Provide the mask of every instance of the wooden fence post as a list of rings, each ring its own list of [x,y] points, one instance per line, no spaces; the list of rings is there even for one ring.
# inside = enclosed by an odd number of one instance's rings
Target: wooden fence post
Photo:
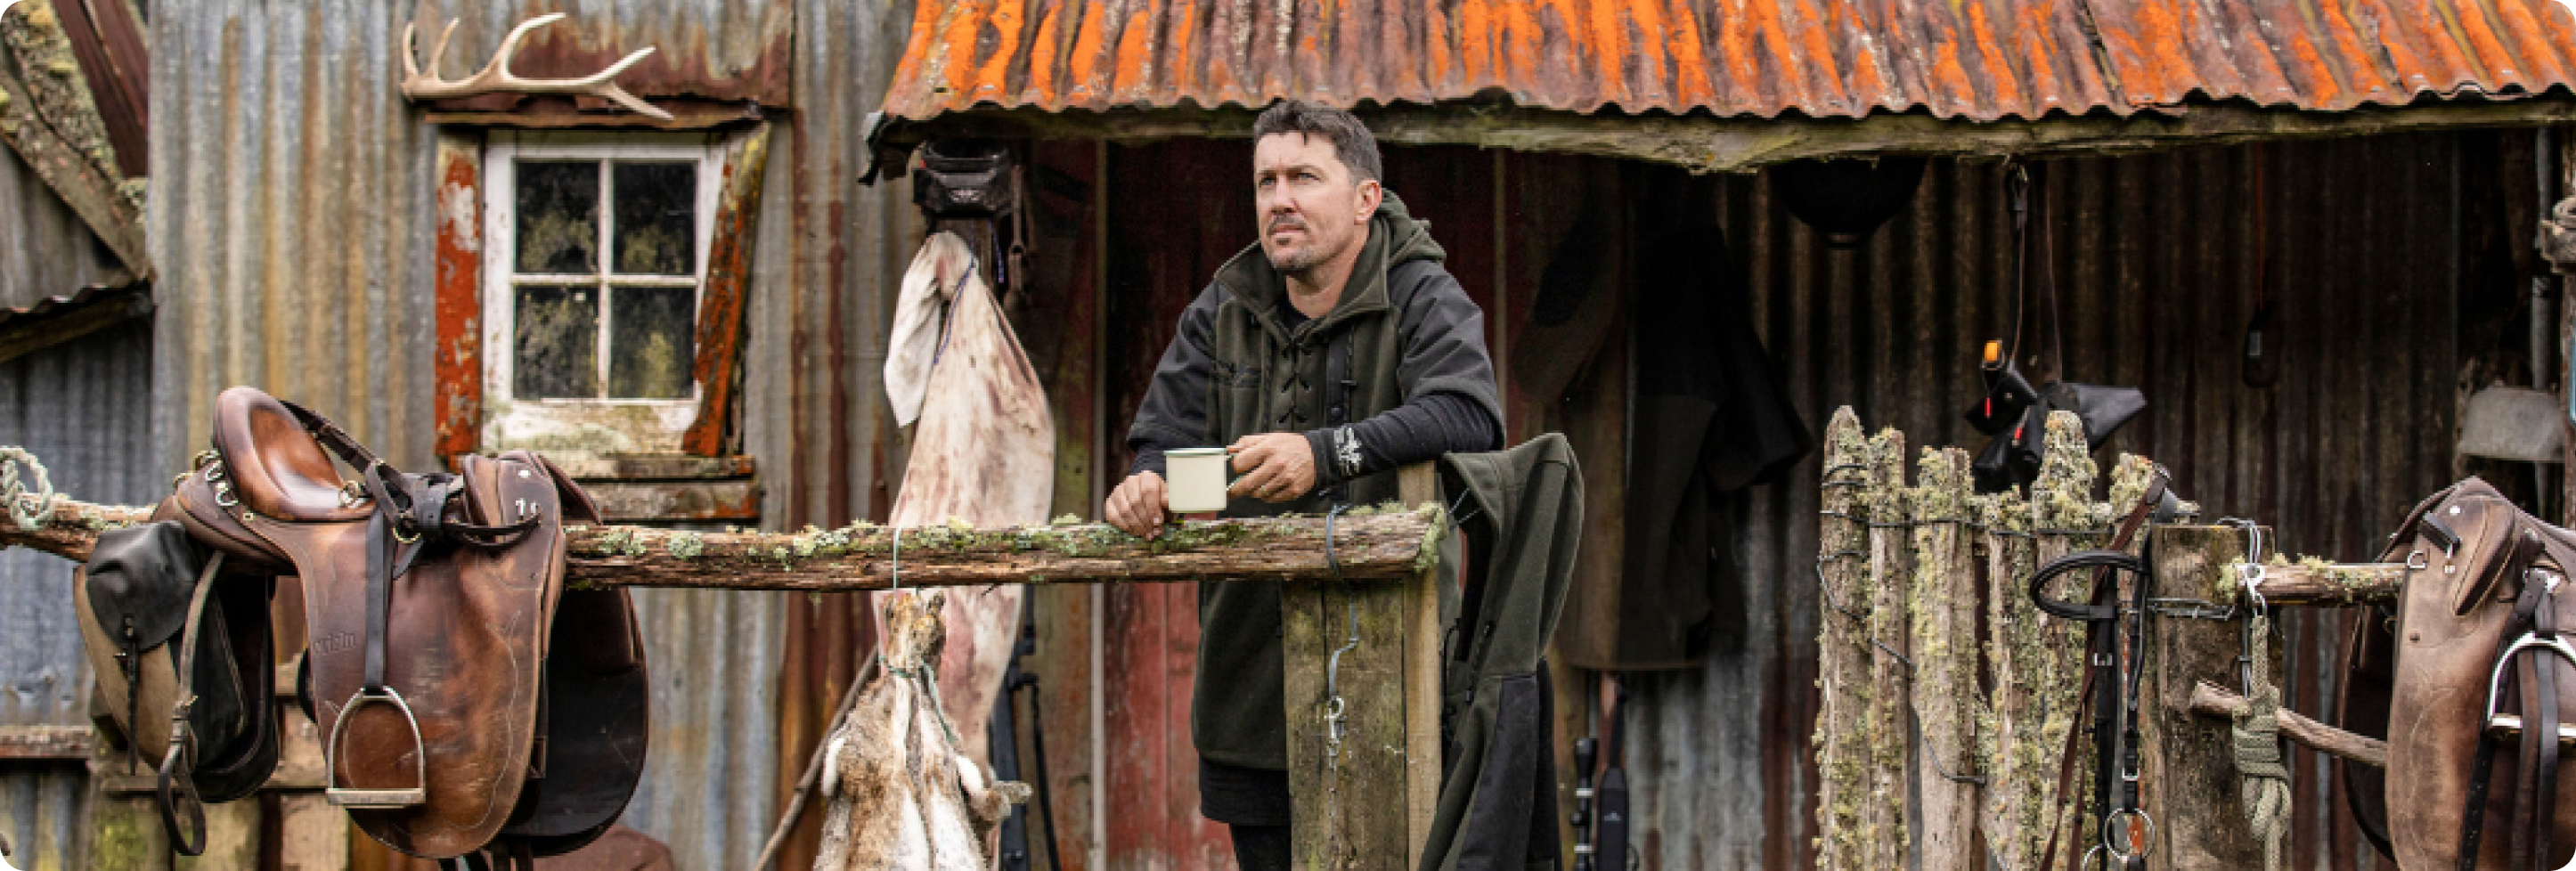
[[[1819,575],[1822,612],[1819,616],[1819,708],[1813,743],[1817,749],[1820,774],[1817,811],[1820,836],[1817,865],[1820,871],[1851,871],[1868,867],[1861,837],[1861,813],[1870,800],[1866,784],[1868,743],[1865,722],[1870,651],[1865,642],[1867,598],[1863,594],[1864,538],[1857,508],[1862,490],[1867,486],[1866,441],[1855,413],[1847,406],[1836,411],[1827,427],[1821,501]]]
[[[1919,838],[1922,871],[1968,871],[1979,864],[1972,848],[1977,805],[1976,784],[1952,778],[1978,775],[1986,766],[1978,757],[1979,712],[1976,569],[1968,538],[1969,457],[1962,449],[1923,450],[1913,497],[1915,568],[1911,597],[1911,657],[1915,666],[1914,701],[1921,725],[1921,812]]]
[[[2057,809],[2057,783],[2070,731],[2074,729],[2082,676],[2082,635],[2068,622],[2043,617],[2019,582],[2030,574],[2022,572],[1997,579],[1990,595],[1998,619],[1991,626],[1996,638],[1996,717],[2006,731],[1997,770],[1990,783],[1989,837],[2007,868],[2036,868],[2053,838],[2061,847],[2083,837],[2081,812],[2062,818]],[[2096,529],[2102,521],[2090,496],[2098,470],[2086,445],[2081,421],[2069,412],[2055,412],[2049,416],[2040,472],[2030,491],[2028,508],[2037,563],[2063,555],[2075,548],[2072,531]],[[2081,581],[2069,576],[2052,594],[2082,596]],[[2022,511],[2022,506],[2007,504],[2005,513]]]
[[[1911,631],[1907,605],[1913,566],[1911,539],[1904,526],[1908,521],[1903,433],[1885,428],[1868,443],[1871,486],[1863,496],[1870,551],[1868,645],[1871,656],[1871,695],[1868,711],[1871,757],[1869,802],[1862,827],[1872,868],[1905,868],[1908,849],[1909,768],[1912,756],[1909,726],[1912,708],[1906,652]]]
[[[2258,868],[2264,862],[2261,844],[2253,836],[2243,810],[2228,719],[2197,716],[2190,709],[2194,687],[2202,681],[2243,689],[2237,659],[2242,649],[2241,622],[2153,614],[2149,619],[2141,692],[2144,806],[2157,825],[2154,865],[2181,871]],[[2246,536],[2239,527],[2193,525],[2158,527],[2154,532],[2153,597],[2191,600],[2204,599],[2246,554]],[[2280,675],[2280,650],[2262,667]]]
[[[2013,786],[2022,780],[2014,775],[2031,765],[2023,746],[2030,741],[2025,733],[2030,725],[2018,714],[2029,706],[2029,688],[2022,684],[2021,634],[2012,631],[2016,621],[2036,620],[2035,611],[2022,596],[2018,579],[2028,578],[2035,568],[2030,502],[2017,490],[2004,493],[1976,495],[1971,500],[1985,552],[1985,610],[1989,631],[1985,651],[1995,687],[1982,709],[1978,738],[1985,782],[1979,801],[1979,825],[1990,853],[1999,856],[2017,855],[2021,838],[2021,807],[2029,799]]]
[[[1425,569],[1402,581],[1311,582],[1282,584],[1284,668],[1292,816],[1292,865],[1302,869],[1407,869],[1417,866],[1438,793],[1441,759],[1438,732],[1440,634],[1436,570]],[[1433,467],[1421,464],[1400,469],[1399,497],[1408,507],[1437,499]],[[1336,750],[1328,739],[1327,707],[1335,693],[1341,698],[1345,730]]]

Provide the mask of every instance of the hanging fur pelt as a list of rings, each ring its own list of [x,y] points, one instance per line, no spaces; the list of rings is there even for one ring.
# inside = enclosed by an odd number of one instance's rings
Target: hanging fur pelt
[[[940,704],[935,669],[945,642],[944,592],[897,594],[886,599],[881,667],[862,691],[861,697],[831,734],[820,788],[828,801],[816,871],[895,869],[930,871],[984,871],[988,868],[992,835],[1013,804],[1023,803],[1031,791],[1025,783],[997,781],[990,770],[962,751],[959,738]]]

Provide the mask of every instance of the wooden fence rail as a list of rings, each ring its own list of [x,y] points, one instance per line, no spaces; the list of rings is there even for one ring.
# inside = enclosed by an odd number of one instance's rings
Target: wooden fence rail
[[[1007,583],[1156,583],[1219,577],[1272,577],[1295,581],[1282,589],[1295,865],[1389,871],[1419,866],[1441,778],[1438,593],[1434,564],[1449,521],[1439,505],[1433,471],[1426,463],[1399,470],[1399,503],[1354,510],[1332,520],[1329,559],[1323,517],[1296,517],[1184,522],[1149,542],[1097,523],[1002,529],[935,526],[898,530],[870,525],[795,533],[693,533],[632,526],[577,527],[568,538],[568,575],[574,583],[603,586],[829,591],[887,589],[899,571],[907,587]],[[56,499],[32,531],[0,516],[0,547],[21,546],[85,562],[101,531],[147,521],[151,509]],[[1327,667],[1357,622],[1361,642],[1341,657],[1337,682],[1349,737],[1340,759],[1328,758],[1324,716]],[[158,836],[138,798],[124,815],[101,815],[99,825],[133,823],[144,838]]]

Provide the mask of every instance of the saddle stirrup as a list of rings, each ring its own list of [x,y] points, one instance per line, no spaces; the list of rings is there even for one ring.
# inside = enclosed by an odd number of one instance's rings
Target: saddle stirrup
[[[2516,656],[2528,651],[2555,655],[2576,666],[2576,647],[2563,638],[2555,637],[2543,638],[2536,632],[2527,632],[2506,648],[2492,669],[2483,722],[2488,733],[2484,740],[2495,741],[2523,735],[2528,725],[2523,717],[2500,712],[2504,677],[2513,666]],[[2564,724],[2555,724],[2557,734],[2539,739],[2565,742],[2572,731]],[[2572,855],[2568,862],[2555,871],[2576,871],[2576,855]],[[2537,668],[2546,668],[2541,664],[2535,664]]]
[[[427,803],[426,747],[416,715],[400,693],[385,684],[385,642],[392,576],[400,571],[392,563],[392,543],[386,539],[395,533],[381,511],[369,521],[364,684],[338,712],[326,750],[328,770],[325,795],[330,804],[351,808],[398,808],[418,806]],[[401,714],[409,730],[415,770],[413,786],[403,788],[357,788],[340,786],[339,763],[348,725],[356,713],[371,704],[394,707]]]

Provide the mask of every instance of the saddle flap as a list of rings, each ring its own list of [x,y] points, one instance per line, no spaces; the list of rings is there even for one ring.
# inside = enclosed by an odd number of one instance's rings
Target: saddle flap
[[[196,584],[197,558],[186,531],[176,522],[157,522],[101,532],[86,571],[87,596],[92,615],[107,636],[121,644],[131,640],[140,650],[156,647],[176,636],[184,626],[189,600]]]

